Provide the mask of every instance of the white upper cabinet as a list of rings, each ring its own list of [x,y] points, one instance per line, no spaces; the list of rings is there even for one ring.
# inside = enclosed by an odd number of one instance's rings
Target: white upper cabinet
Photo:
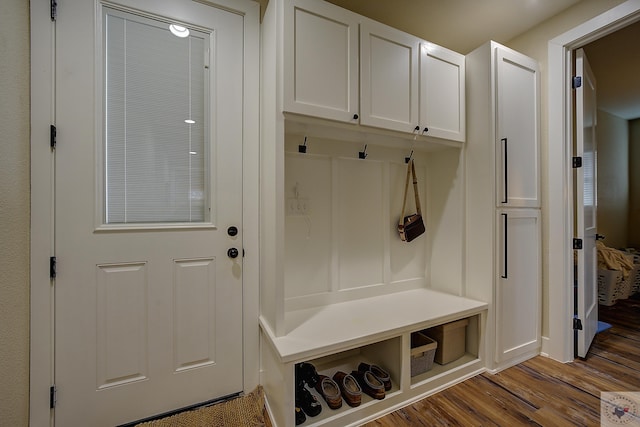
[[[463,142],[465,138],[465,56],[429,42],[422,42],[420,52],[420,133],[425,135]]]
[[[284,54],[284,110],[326,119],[358,123],[358,15],[328,3],[311,0],[295,0],[291,6],[285,7]]]
[[[418,79],[420,39],[400,31],[374,21],[367,20],[361,23],[361,40],[360,47],[361,69],[361,124],[404,132],[416,132],[420,129],[418,119],[419,92]]]
[[[465,57],[462,55],[329,3],[317,0],[284,0],[283,61],[283,111],[318,118],[373,127],[402,133],[406,135],[420,135],[460,142],[465,141]]]
[[[496,50],[497,121],[496,144],[496,199],[498,207],[540,207],[539,144],[539,75],[537,61],[498,46]]]

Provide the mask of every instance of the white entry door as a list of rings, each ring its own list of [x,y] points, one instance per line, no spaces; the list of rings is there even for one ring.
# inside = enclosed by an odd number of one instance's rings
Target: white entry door
[[[59,2],[56,26],[56,109],[57,145],[55,159],[55,251],[58,263],[55,287],[55,381],[57,389],[56,426],[114,426],[243,391],[242,357],[242,273],[243,17],[202,1],[178,0],[118,0],[114,2],[71,0]]]
[[[596,105],[596,82],[583,49],[579,49],[576,53],[576,75],[581,77],[581,85],[576,88],[576,150],[575,157],[582,157],[582,166],[575,169],[576,191],[576,236],[582,240],[583,249],[577,251],[577,317],[582,325],[577,330],[577,356],[586,357],[592,341],[597,331],[598,321],[597,268],[596,234],[597,230],[596,157],[596,128],[597,122]]]

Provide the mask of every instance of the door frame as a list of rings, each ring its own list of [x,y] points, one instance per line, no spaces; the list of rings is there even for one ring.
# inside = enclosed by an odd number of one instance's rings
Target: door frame
[[[573,342],[574,338],[572,326],[573,310],[573,264],[572,247],[574,210],[573,205],[573,180],[571,163],[573,132],[572,128],[573,112],[571,87],[572,59],[571,51],[578,48],[640,20],[640,0],[629,0],[550,40],[548,44],[548,127],[549,131],[547,145],[548,213],[546,217],[547,242],[546,249],[547,267],[545,281],[548,287],[548,337],[543,342],[542,352],[555,359],[566,362],[573,360]],[[561,183],[562,185],[552,189],[550,183]]]
[[[31,182],[30,271],[30,426],[54,425],[54,413],[50,409],[50,389],[54,380],[54,284],[49,275],[49,258],[54,255],[54,172],[55,152],[50,147],[50,126],[55,124],[55,22],[51,18],[50,0],[30,0],[31,45]],[[246,393],[259,385],[259,327],[258,323],[260,270],[259,265],[259,135],[260,5],[253,0],[205,0],[212,4],[244,16],[245,20],[244,31],[243,170],[243,246],[246,255],[243,260],[243,388]],[[64,146],[64,136],[60,131],[57,138],[61,150]],[[64,5],[58,6],[58,13],[64,13]]]

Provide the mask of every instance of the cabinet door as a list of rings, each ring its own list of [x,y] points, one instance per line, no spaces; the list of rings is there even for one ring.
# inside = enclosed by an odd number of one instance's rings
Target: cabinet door
[[[421,43],[420,56],[420,125],[422,134],[461,142],[465,140],[465,57],[462,55],[431,43]]]
[[[419,44],[420,40],[410,35],[376,22],[365,20],[361,25],[361,44],[360,48],[361,68],[361,124],[405,132],[414,132],[418,124],[418,86]]]
[[[285,9],[284,52],[284,110],[286,111],[339,121],[357,123],[358,109],[358,15],[326,2],[309,0],[294,0],[291,4],[287,1]]]
[[[520,54],[498,47],[496,53],[497,71],[496,76],[497,82],[497,131],[496,135],[497,205],[501,207],[540,207],[539,146],[539,74],[537,62]]]
[[[496,305],[496,362],[502,362],[538,350],[541,344],[541,245],[540,212],[536,209],[500,209],[498,213],[497,223],[498,237]]]

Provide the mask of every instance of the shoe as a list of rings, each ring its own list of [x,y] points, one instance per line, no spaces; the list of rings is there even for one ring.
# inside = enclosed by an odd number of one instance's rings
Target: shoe
[[[316,385],[315,388],[320,395],[324,398],[328,405],[330,409],[339,409],[342,405],[342,398],[340,393],[340,389],[337,383],[332,379],[327,376],[321,375],[319,377],[320,379]]]
[[[315,368],[312,364],[306,362],[302,362],[295,365],[295,380],[297,385],[301,383],[306,383],[310,387],[315,387],[318,381],[319,381],[319,377]]]
[[[385,398],[385,391],[384,384],[370,371],[360,372],[362,371],[352,371],[351,375],[356,379],[362,390],[364,392],[370,396],[375,399],[381,400]]]
[[[361,404],[361,400],[362,390],[356,379],[351,375],[341,371],[339,371],[334,374],[333,379],[338,385],[342,394],[343,398],[349,406],[353,407],[357,407]]]
[[[322,407],[320,403],[316,398],[316,397],[312,395],[310,391],[309,392],[304,385],[296,387],[295,398],[295,406],[301,408],[307,416],[313,417],[317,416],[322,411]]]
[[[389,374],[383,369],[376,365],[370,365],[363,362],[358,365],[358,371],[364,372],[365,371],[371,371],[384,385],[385,390],[388,391],[390,390],[392,386]]]
[[[299,425],[305,422],[306,421],[306,417],[304,413],[300,407],[296,406],[295,409],[295,425]]]

